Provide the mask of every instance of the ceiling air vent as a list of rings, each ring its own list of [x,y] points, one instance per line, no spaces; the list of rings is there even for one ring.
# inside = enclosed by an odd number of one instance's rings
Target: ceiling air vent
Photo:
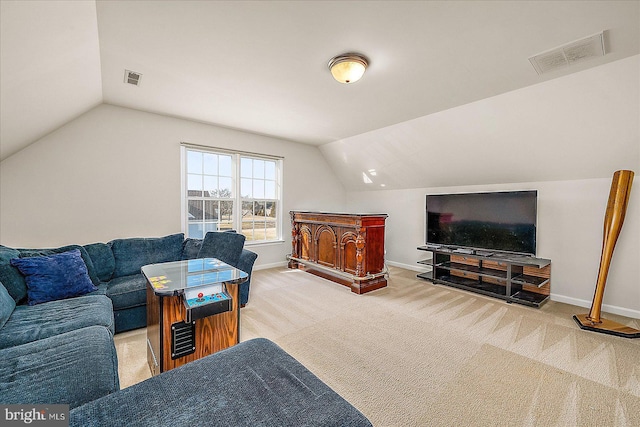
[[[139,87],[142,74],[133,71],[127,70],[125,70],[125,75],[124,82],[130,84],[137,86]]]
[[[539,75],[559,69],[577,62],[596,57],[604,56],[605,52],[604,41],[604,31],[599,33],[561,46],[534,56],[530,57],[529,60]]]

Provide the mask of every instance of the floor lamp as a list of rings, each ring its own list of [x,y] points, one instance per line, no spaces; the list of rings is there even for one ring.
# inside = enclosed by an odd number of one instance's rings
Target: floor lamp
[[[614,248],[623,225],[634,176],[634,172],[629,170],[621,170],[614,173],[604,220],[603,242],[601,258],[595,292],[590,312],[586,314],[572,316],[578,325],[582,329],[630,338],[640,338],[640,330],[635,329],[613,321],[601,318],[601,310],[605,286]]]

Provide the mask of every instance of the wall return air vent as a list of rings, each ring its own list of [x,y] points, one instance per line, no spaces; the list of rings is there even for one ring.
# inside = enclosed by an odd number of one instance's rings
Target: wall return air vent
[[[127,70],[125,70],[124,82],[130,84],[137,86],[141,85],[140,84],[142,74],[133,71]]]
[[[574,41],[553,49],[536,55],[529,58],[529,60],[539,75],[556,70],[575,63],[592,58],[604,56],[605,52],[604,39],[604,30],[600,33]]]

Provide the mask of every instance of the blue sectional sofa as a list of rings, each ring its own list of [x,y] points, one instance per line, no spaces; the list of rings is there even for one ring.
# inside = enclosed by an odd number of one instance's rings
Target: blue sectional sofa
[[[280,348],[268,340],[260,339],[251,340],[164,373],[123,390],[119,390],[118,363],[113,337],[114,333],[146,326],[146,284],[140,272],[140,267],[147,264],[214,256],[250,274],[257,255],[243,248],[245,236],[235,233],[207,233],[203,240],[186,239],[180,234],[157,238],[122,239],[82,246],[74,245],[53,249],[16,249],[0,246],[0,404],[69,404],[71,426],[157,425],[186,426],[201,425],[240,426],[371,426],[367,418]],[[240,291],[242,305],[248,301],[248,281]]]
[[[252,268],[257,257],[255,253],[243,248],[244,236],[233,232],[208,233],[204,240],[187,238],[181,233],[158,238],[138,238],[116,239],[106,243],[95,243],[82,246],[78,245],[70,245],[54,249],[16,249],[0,246],[0,281],[19,306],[27,303],[27,287],[25,279],[18,269],[10,265],[10,259],[57,254],[75,249],[79,250],[87,268],[90,279],[97,288],[92,294],[107,295],[113,304],[114,328],[115,333],[146,327],[146,282],[140,270],[143,265],[204,257],[216,257],[249,274],[249,279],[240,286],[240,303],[243,307],[248,301]],[[203,251],[203,241],[206,245]]]
[[[146,282],[140,271],[142,265],[203,257],[216,257],[241,269],[251,275],[256,254],[244,248],[244,236],[239,233],[208,233],[204,240],[184,238],[183,233],[157,238],[116,239],[107,243],[96,243],[83,246],[71,245],[53,249],[14,249],[0,245],[0,403],[67,403],[75,407],[118,390],[117,356],[112,336],[116,333],[146,326]],[[240,287],[240,304],[247,304],[250,283],[248,279]],[[64,293],[83,280],[87,283],[79,288],[83,295]],[[51,279],[59,276],[65,282],[63,287]],[[76,266],[82,267],[82,274],[75,276],[73,272]],[[72,270],[71,275],[62,268]]]

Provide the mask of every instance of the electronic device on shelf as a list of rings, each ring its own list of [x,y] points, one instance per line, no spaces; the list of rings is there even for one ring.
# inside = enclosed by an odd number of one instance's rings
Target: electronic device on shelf
[[[494,255],[494,252],[483,251],[477,250],[479,251],[475,251],[475,254],[479,256],[486,257],[490,257]]]
[[[456,248],[451,251],[455,253],[468,254],[474,254],[474,250],[472,249],[460,248]]]
[[[441,194],[426,195],[426,246],[438,245],[464,249],[505,252],[536,256],[536,246],[537,190],[521,191]]]

